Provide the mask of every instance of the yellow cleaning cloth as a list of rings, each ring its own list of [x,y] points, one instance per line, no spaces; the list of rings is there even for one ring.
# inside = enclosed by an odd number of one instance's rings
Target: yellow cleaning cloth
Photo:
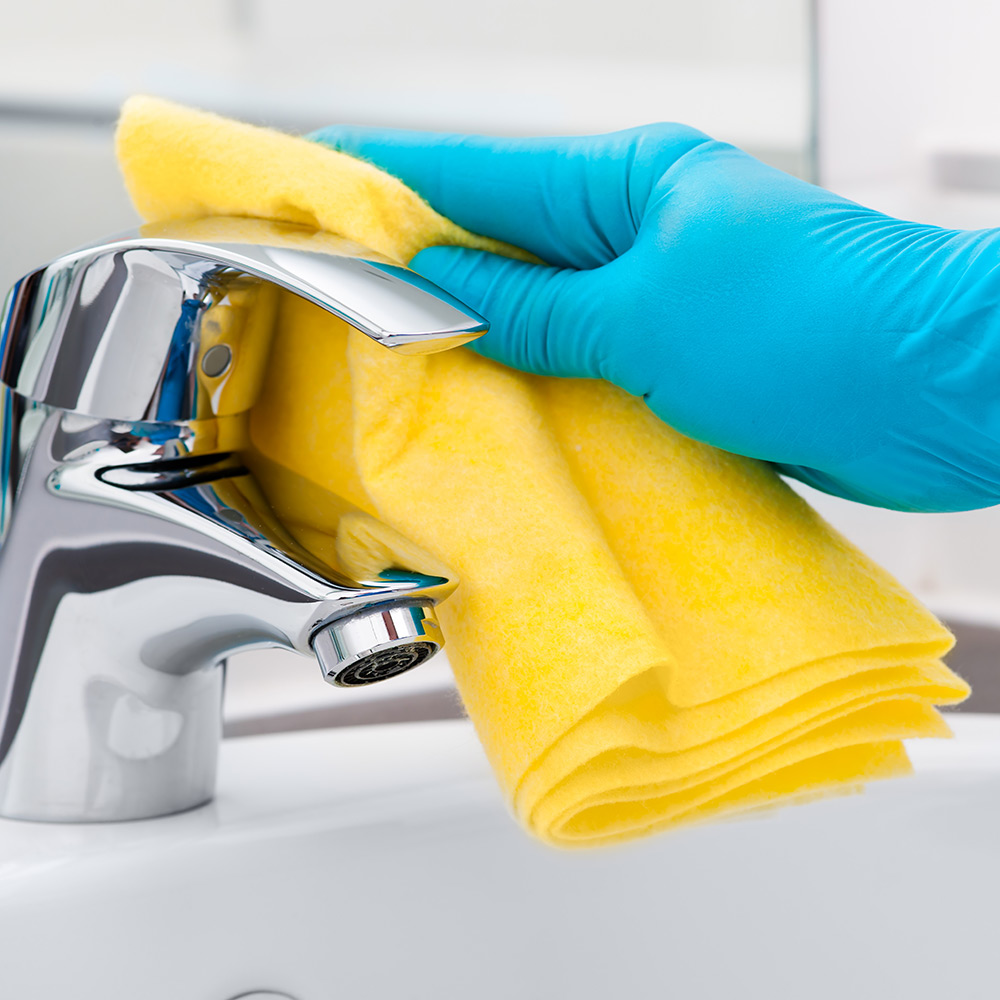
[[[599,844],[750,808],[855,788],[870,779],[908,771],[902,738],[949,735],[933,704],[960,701],[968,689],[939,659],[953,643],[950,634],[898,584],[822,521],[768,467],[687,439],[655,419],[642,401],[600,381],[546,379],[514,372],[462,349],[426,357],[395,356],[307,302],[283,296],[262,397],[251,414],[252,443],[265,457],[358,504],[459,572],[461,586],[439,609],[459,690],[513,811],[527,828],[554,845]],[[449,223],[394,178],[365,163],[307,141],[143,96],[125,104],[117,136],[119,160],[133,201],[148,221],[230,214],[305,224],[364,244],[403,262],[427,245],[449,243],[517,253]],[[302,503],[300,529],[323,535],[322,518]],[[289,488],[278,473],[265,489],[274,496]]]

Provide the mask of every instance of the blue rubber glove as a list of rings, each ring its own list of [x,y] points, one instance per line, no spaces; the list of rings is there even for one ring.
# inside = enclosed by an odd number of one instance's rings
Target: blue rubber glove
[[[687,435],[723,449],[776,463],[779,470],[828,492],[879,506],[910,510],[967,510],[1000,503],[1000,231],[958,231],[904,222],[862,207],[769,167],[739,150],[683,125],[665,124],[581,138],[517,139],[333,127],[309,137],[379,165],[418,191],[439,211],[468,229],[524,247],[552,266],[538,266],[466,249],[433,247],[418,254],[411,266],[482,313],[493,326],[475,349],[507,365],[550,376],[602,377],[643,398],[660,418]]]

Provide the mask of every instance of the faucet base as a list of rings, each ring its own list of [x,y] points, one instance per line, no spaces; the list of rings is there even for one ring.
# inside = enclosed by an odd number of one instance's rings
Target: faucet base
[[[54,630],[70,628],[77,632],[77,655],[44,662],[37,672],[24,716],[0,770],[0,816],[29,821],[77,823],[147,819],[182,812],[206,804],[214,797],[219,746],[221,741],[224,662],[192,665],[171,675],[142,665],[113,646],[115,638],[98,619],[89,627],[74,616],[57,614]]]

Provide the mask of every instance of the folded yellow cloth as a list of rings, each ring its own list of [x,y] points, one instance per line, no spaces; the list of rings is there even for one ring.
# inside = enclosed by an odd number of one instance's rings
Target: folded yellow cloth
[[[459,572],[461,586],[439,609],[460,693],[514,813],[536,835],[559,846],[604,843],[722,814],[842,790],[909,769],[901,738],[949,735],[933,704],[961,701],[968,689],[939,659],[951,646],[950,634],[898,584],[827,525],[766,466],[686,439],[656,419],[642,402],[601,381],[544,379],[514,372],[462,349],[427,357],[395,356],[310,304],[286,295],[279,304],[275,340],[262,397],[251,415],[252,445],[267,457],[369,511]],[[117,135],[118,156],[131,197],[146,220],[230,214],[297,223],[344,236],[404,262],[427,245],[450,243],[517,253],[453,225],[395,179],[368,164],[301,139],[146,97],[125,104]],[[303,503],[298,528],[323,535],[322,519]],[[277,475],[268,490],[289,489]]]

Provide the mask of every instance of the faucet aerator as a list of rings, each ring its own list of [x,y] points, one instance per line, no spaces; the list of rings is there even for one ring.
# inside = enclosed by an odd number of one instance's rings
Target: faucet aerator
[[[442,645],[441,632],[430,604],[398,603],[393,605],[383,605],[357,612],[324,625],[313,637],[312,646],[325,680],[338,687],[354,687],[374,683],[405,672],[429,659]]]

